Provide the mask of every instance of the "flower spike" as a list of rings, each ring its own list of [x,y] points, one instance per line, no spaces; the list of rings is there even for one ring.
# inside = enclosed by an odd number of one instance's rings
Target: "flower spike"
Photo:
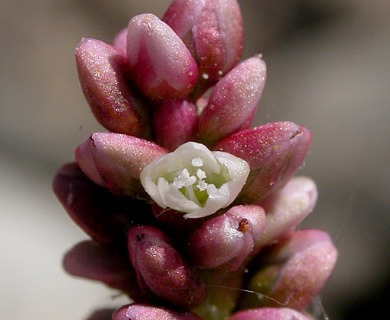
[[[82,39],[76,49],[76,63],[82,90],[96,118],[109,132],[94,133],[75,150],[75,162],[65,165],[57,172],[53,181],[53,190],[68,214],[90,238],[73,247],[65,256],[63,263],[65,270],[74,275],[101,282],[128,295],[133,303],[114,310],[106,308],[90,314],[90,320],[314,320],[309,314],[303,313],[324,285],[334,266],[337,252],[328,235],[318,230],[297,231],[300,223],[313,210],[317,197],[316,184],[306,177],[292,177],[303,163],[311,142],[310,130],[291,122],[269,123],[250,129],[265,85],[267,69],[259,54],[240,62],[243,39],[243,26],[238,0],[173,0],[161,20],[153,14],[140,14],[130,20],[127,27],[119,31],[110,45],[95,39]]]

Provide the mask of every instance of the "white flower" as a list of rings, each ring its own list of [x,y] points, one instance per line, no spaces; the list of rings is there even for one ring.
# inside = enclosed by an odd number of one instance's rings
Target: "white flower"
[[[210,215],[232,203],[239,193],[244,185],[249,173],[249,166],[247,162],[242,159],[225,152],[215,151],[211,151],[205,146],[201,144],[193,142],[189,142],[180,146],[173,152],[156,159],[143,169],[140,176],[141,182],[146,191],[157,204],[163,208],[168,208],[187,213],[184,218],[198,218]]]

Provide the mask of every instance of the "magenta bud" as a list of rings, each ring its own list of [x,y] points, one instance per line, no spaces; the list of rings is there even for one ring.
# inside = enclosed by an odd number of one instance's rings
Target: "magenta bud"
[[[169,310],[165,308],[158,307],[141,304],[132,304],[119,308],[113,315],[112,320],[200,320],[202,319],[192,313],[183,311]]]
[[[184,100],[164,100],[156,109],[154,113],[154,126],[157,142],[160,145],[171,151],[175,150],[177,147],[189,141],[194,139],[197,122],[197,112],[196,107],[194,104]]]
[[[70,216],[91,238],[100,243],[110,243],[123,241],[126,235],[124,229],[132,221],[145,221],[145,218],[152,218],[149,207],[144,202],[137,200],[114,197],[111,193],[93,183],[85,176],[76,163],[70,163],[61,167],[56,174],[53,180],[53,191]]]
[[[125,53],[126,53],[127,32],[127,27],[118,32],[114,38],[113,42],[112,43],[113,47],[120,50]]]
[[[225,320],[312,320],[309,318],[305,315],[294,310],[289,308],[259,308],[255,309],[251,309],[237,312]]]
[[[237,206],[233,207],[224,214],[211,219],[203,223],[187,240],[188,253],[194,265],[204,268],[213,268],[228,263],[232,271],[238,269],[254,248],[254,242],[260,238],[265,225],[265,216],[264,211],[260,206],[248,205],[246,206]]]
[[[200,81],[209,84],[214,84],[218,79],[232,68],[239,61],[242,51],[243,33],[242,20],[239,6],[236,0],[204,0],[200,1],[182,0],[174,0],[164,15],[163,19],[179,36],[186,44],[197,61],[199,68]]]
[[[75,154],[76,159],[82,171],[95,183],[106,188],[115,194],[120,195],[134,196],[142,190],[140,182],[140,173],[144,167],[157,158],[167,153],[167,151],[153,142],[122,134],[110,133],[95,133],[85,142],[76,148]]]
[[[327,233],[319,230],[302,230],[294,233],[288,238],[275,245],[261,255],[255,265],[262,266],[258,272],[251,279],[248,289],[259,294],[244,295],[243,303],[243,307],[248,308],[268,306],[277,307],[281,305],[298,310],[304,310],[319,292],[325,284],[333,269],[337,258],[337,251]]]
[[[190,309],[200,304],[206,295],[205,284],[197,272],[192,267],[188,265],[177,251],[172,247],[168,238],[158,228],[143,226],[131,227],[128,232],[128,249],[131,262],[137,273],[140,286],[149,290],[157,297],[174,305],[186,309]]]
[[[139,300],[140,296],[140,292],[136,284],[136,275],[127,258],[126,252],[121,251],[112,246],[100,245],[92,241],[83,241],[75,246],[65,254],[63,261],[63,265],[65,270],[72,275],[102,282],[111,288],[118,289],[128,294],[133,299]]]
[[[303,162],[311,142],[311,135],[308,129],[291,122],[275,122],[251,129],[245,130],[232,135],[219,142],[213,149],[228,152],[245,160],[249,163],[251,172],[244,187],[239,196],[240,201],[246,203],[256,203],[273,191],[281,187],[299,168]]]
[[[255,56],[242,62],[238,65],[216,84],[212,91],[207,105],[199,117],[199,137],[200,141],[208,145],[212,145],[223,138],[239,130],[246,129],[249,127],[263,90],[265,84],[266,74],[266,66],[263,60],[259,56]]]
[[[279,190],[272,194],[261,204],[265,210],[266,214],[266,227],[262,236],[256,243],[256,247],[260,248],[286,235],[291,232],[313,211],[318,195],[316,185],[310,178],[304,177],[293,177]]]
[[[123,52],[99,40],[84,38],[76,48],[76,63],[80,81],[83,92],[96,118],[102,126],[113,132],[124,133],[135,136],[144,136],[148,135],[148,109],[146,104],[135,90],[136,89],[130,87],[126,75],[129,71],[130,66]]]
[[[192,89],[196,82],[198,74],[198,69],[196,63],[188,49],[182,41],[170,27],[155,16],[151,14],[143,14],[137,16],[130,20],[127,32],[127,56],[131,67],[133,79],[139,89],[148,97],[152,99],[173,99],[186,97]]]

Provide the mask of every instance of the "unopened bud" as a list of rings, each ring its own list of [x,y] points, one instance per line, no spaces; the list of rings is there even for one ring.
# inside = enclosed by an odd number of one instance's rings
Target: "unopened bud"
[[[266,306],[277,307],[283,306],[299,310],[304,310],[319,292],[325,284],[333,269],[337,258],[337,251],[327,233],[319,230],[301,230],[294,233],[288,238],[275,245],[259,256],[258,262],[252,266],[258,265],[260,269],[251,279],[248,288],[253,294],[246,294],[242,301],[242,307],[247,308],[262,307]]]
[[[202,320],[197,316],[193,314],[194,313],[172,310],[170,310],[163,308],[150,305],[136,304],[124,306],[117,310],[113,315],[112,320]]]
[[[155,16],[151,14],[141,14],[130,20],[127,32],[127,54],[132,73],[132,77],[138,88],[148,97],[152,99],[173,99],[186,97],[192,89],[196,82],[198,74],[198,69],[195,61],[185,45],[177,35],[170,27]]]
[[[192,53],[196,60],[199,67],[199,81],[203,89],[213,84],[227,72],[234,67],[240,58],[242,51],[243,33],[242,20],[239,6],[236,0],[203,0],[199,1],[183,0],[174,0],[171,4],[164,16],[163,19],[183,40]]]
[[[211,94],[207,105],[199,117],[199,140],[209,146],[227,136],[240,130],[249,128],[265,84],[266,74],[266,67],[264,62],[258,55],[242,62],[233,69],[212,88]]]
[[[145,101],[136,90],[129,85],[128,79],[130,66],[123,52],[101,41],[93,39],[83,39],[76,49],[76,61],[79,78],[83,92],[91,108],[93,113],[102,126],[113,132],[122,133],[142,137],[149,135],[150,128],[148,122],[148,107]]]
[[[122,195],[135,196],[142,189],[140,183],[140,172],[151,162],[155,159],[165,154],[166,150],[152,142],[122,134],[108,133],[94,133],[89,139],[78,147],[75,152],[76,159],[82,171],[93,181],[97,184],[106,188],[115,194]]]
[[[248,205],[249,206],[239,206],[233,207],[224,214],[211,219],[203,223],[188,239],[188,253],[194,265],[204,268],[213,268],[228,263],[233,271],[238,269],[253,250],[255,241],[259,239],[265,226],[265,216],[264,211],[261,207]]]
[[[151,291],[156,296],[163,300],[167,301],[176,306],[186,309],[192,308],[198,305],[205,298],[206,292],[204,283],[199,275],[181,256],[171,245],[168,238],[158,228],[143,226],[133,227],[128,231],[128,246],[129,254],[132,264],[138,275],[140,286]]]
[[[165,100],[155,109],[153,121],[157,143],[171,151],[173,151],[181,145],[189,141],[194,139],[197,122],[197,111],[195,105],[185,100]]]
[[[259,308],[257,309],[251,309],[237,312],[225,320],[312,320],[305,315],[292,309],[286,308]]]
[[[309,130],[292,122],[275,122],[251,129],[241,131],[226,138],[218,143],[213,149],[228,152],[245,160],[249,163],[251,171],[246,184],[239,196],[240,200],[245,203],[257,203],[266,196],[282,186],[296,172],[303,162],[310,145],[311,137]]]

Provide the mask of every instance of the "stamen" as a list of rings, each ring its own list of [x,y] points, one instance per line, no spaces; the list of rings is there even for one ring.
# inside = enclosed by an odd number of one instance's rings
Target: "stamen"
[[[205,171],[204,171],[200,169],[198,169],[196,175],[197,173],[197,177],[202,180],[206,178],[206,174]]]
[[[189,172],[185,167],[179,175],[175,177],[173,182],[172,184],[175,188],[179,189],[183,187],[187,187],[193,185],[197,180],[195,176],[190,176]]]
[[[197,187],[200,191],[203,191],[207,189],[208,183],[204,182],[206,181],[201,180],[199,182],[198,180]]]
[[[193,161],[191,162],[192,166],[197,167],[202,167],[204,164],[203,160],[199,157],[197,157],[191,160]]]

